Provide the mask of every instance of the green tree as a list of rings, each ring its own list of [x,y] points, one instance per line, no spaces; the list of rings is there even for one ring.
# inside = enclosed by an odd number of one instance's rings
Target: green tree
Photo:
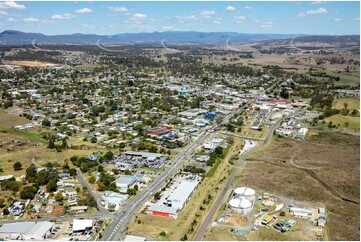
[[[33,199],[36,193],[36,188],[32,186],[28,186],[24,187],[22,191],[20,193],[20,198],[23,199]]]
[[[26,180],[29,182],[34,182],[36,177],[37,171],[37,170],[34,164],[31,164],[26,170]]]
[[[46,186],[46,188],[48,192],[55,192],[57,189],[57,185],[55,180],[51,180]]]
[[[16,162],[13,166],[14,171],[17,171],[22,169],[22,164],[20,162]]]
[[[61,192],[57,192],[54,197],[55,200],[58,201],[58,202],[63,200],[64,199],[62,193]]]

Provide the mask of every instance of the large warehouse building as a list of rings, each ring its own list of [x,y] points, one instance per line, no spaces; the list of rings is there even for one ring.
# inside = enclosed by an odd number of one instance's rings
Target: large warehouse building
[[[182,181],[178,187],[171,193],[167,200],[168,204],[171,205],[172,208],[176,208],[178,210],[182,210],[189,199],[198,185],[198,181]]]
[[[158,205],[152,204],[146,210],[146,214],[149,214],[162,217],[175,218],[177,217],[177,209],[172,207]]]
[[[0,229],[0,238],[2,239],[19,240],[45,240],[46,236],[50,233],[54,225],[54,223],[46,221],[35,223],[37,222],[24,222],[12,223],[4,224]]]

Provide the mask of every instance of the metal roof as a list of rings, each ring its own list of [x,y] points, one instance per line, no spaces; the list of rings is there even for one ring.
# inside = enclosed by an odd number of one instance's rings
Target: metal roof
[[[130,185],[132,184],[136,181],[141,179],[140,177],[129,175],[122,175],[118,177],[119,178],[115,180],[116,185],[117,184],[119,183],[122,184]]]
[[[161,154],[156,153],[140,152],[131,151],[127,151],[123,154],[128,155],[132,155],[146,157],[146,158],[151,157],[163,157],[163,155]]]
[[[32,228],[35,224],[35,222],[19,222],[15,223],[11,223],[5,224],[0,228],[0,233],[13,233],[24,234]]]
[[[35,224],[29,231],[24,234],[26,240],[26,237],[32,237],[36,238],[43,237],[47,232],[51,230],[51,229],[54,225],[54,223],[46,221],[42,221]]]
[[[151,204],[148,208],[147,210],[149,211],[153,211],[166,213],[173,214],[177,214],[177,209],[172,207],[164,206],[153,204]]]
[[[172,201],[179,202],[183,204],[188,198],[192,193],[197,186],[199,182],[182,181],[178,187],[171,193],[167,200]]]
[[[93,220],[86,219],[82,220],[78,219],[74,219],[73,224],[73,231],[80,231],[84,230],[88,228],[91,228],[93,223]]]

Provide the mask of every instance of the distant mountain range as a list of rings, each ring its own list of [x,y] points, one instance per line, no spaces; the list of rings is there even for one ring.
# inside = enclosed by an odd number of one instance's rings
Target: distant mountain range
[[[0,34],[0,45],[27,45],[36,42],[36,44],[67,44],[90,45],[94,45],[98,43],[103,44],[160,44],[164,39],[164,43],[173,44],[224,44],[228,41],[230,43],[246,43],[260,41],[293,38],[305,35],[283,34],[251,34],[231,32],[204,32],[186,31],[184,32],[176,31],[145,33],[126,33],[113,35],[109,36],[92,34],[51,35],[46,35],[39,33],[28,33],[12,30],[6,30]]]
[[[107,36],[105,35],[87,34],[53,35],[45,35],[41,33],[28,33],[12,30],[7,30],[0,33],[0,45],[28,45],[34,42],[37,45],[52,45],[61,44],[84,45],[94,45],[99,44],[103,45],[118,44],[141,44],[160,45],[163,40],[163,44],[172,45],[190,44],[195,45],[223,45],[227,43],[231,44],[240,43],[249,43],[259,41],[265,41],[297,38],[298,41],[307,42],[325,41],[328,42],[359,42],[360,36],[358,35],[320,35],[316,36],[300,34],[253,34],[230,32],[207,32],[185,31],[175,31],[144,33],[126,33]]]

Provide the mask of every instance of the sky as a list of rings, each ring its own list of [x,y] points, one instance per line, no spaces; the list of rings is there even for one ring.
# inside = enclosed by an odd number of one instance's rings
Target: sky
[[[0,31],[9,30],[16,30],[26,32],[43,33],[48,35],[82,33],[89,33],[105,35],[140,32],[187,31],[216,32],[261,33],[288,34],[333,34],[337,35],[352,34],[360,34],[360,1],[351,2],[339,1],[284,1],[280,2],[264,1],[249,2],[243,1],[220,2],[210,1],[193,2],[189,1],[178,2],[172,1],[151,2],[127,1],[123,2],[117,1],[110,2],[106,1],[78,1],[74,2],[66,1],[0,1]]]

